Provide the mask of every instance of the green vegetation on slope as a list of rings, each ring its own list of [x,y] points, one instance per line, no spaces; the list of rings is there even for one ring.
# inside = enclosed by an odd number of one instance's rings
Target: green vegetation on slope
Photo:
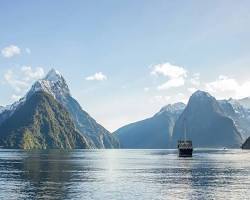
[[[17,109],[13,115],[1,124],[0,129],[0,146],[4,146],[6,148],[40,149],[57,149],[90,148],[89,144],[85,137],[80,134],[75,128],[74,124],[71,119],[69,114],[65,108],[60,104],[50,95],[44,92],[36,92],[22,105]]]

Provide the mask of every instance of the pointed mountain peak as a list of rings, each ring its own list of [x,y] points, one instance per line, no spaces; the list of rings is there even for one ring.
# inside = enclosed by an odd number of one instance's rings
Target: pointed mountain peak
[[[204,97],[213,98],[209,93],[204,91],[198,90],[197,91],[193,93],[191,97]]]
[[[53,68],[47,73],[47,74],[44,79],[45,80],[56,82],[59,80],[61,80],[63,78],[59,71],[58,71]]]
[[[190,98],[189,100],[189,104],[191,102],[216,102],[216,101],[215,97],[214,97],[207,92],[199,90],[195,92],[194,92]]]
[[[207,92],[198,90],[199,91],[194,92],[190,98],[187,106],[186,109],[191,110],[197,112],[205,112],[203,113],[212,112],[222,113],[220,114],[224,113],[223,112],[220,106],[218,100],[217,102],[216,98],[211,95]]]
[[[62,98],[66,95],[70,95],[70,92],[67,84],[65,80],[61,74],[56,70],[52,68],[43,79],[36,81],[33,85],[31,89],[28,93],[28,96],[30,96],[36,92],[38,91],[42,91],[46,92],[50,94],[55,98]]]

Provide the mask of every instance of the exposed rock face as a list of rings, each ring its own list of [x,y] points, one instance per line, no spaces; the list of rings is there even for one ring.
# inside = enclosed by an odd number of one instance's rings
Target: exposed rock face
[[[243,143],[242,148],[243,149],[250,149],[250,137]]]
[[[222,109],[224,113],[224,115],[232,119],[237,129],[241,134],[244,140],[246,140],[250,135],[250,109],[247,108],[241,105],[238,100],[228,99],[230,100],[222,100],[218,101],[220,106]]]
[[[194,147],[213,147],[217,148],[224,147],[239,148],[246,137],[247,138],[250,134],[250,110],[243,106],[236,100],[231,99],[218,101],[208,93],[201,91],[197,91],[191,96],[187,106],[180,104],[169,105],[161,109],[161,111],[151,118],[131,124],[125,126],[117,130],[115,133],[120,140],[121,146],[123,148],[176,148],[177,141],[184,138],[184,125],[186,123],[187,137],[193,140]]]
[[[187,129],[187,136],[192,139],[193,143],[195,147],[232,147],[239,148],[242,142],[242,137],[236,128],[234,124],[233,120],[225,116],[223,110],[219,104],[216,99],[209,94],[201,91],[197,91],[191,96],[187,106],[180,117],[175,124],[172,141],[172,148],[177,144],[178,139],[183,138],[184,132],[184,123]]]
[[[248,97],[244,98],[237,101],[244,107],[250,109],[250,97]]]

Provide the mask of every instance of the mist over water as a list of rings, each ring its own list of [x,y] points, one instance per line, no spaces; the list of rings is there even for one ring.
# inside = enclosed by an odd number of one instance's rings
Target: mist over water
[[[234,150],[195,150],[193,158],[178,158],[176,150],[86,150],[64,151],[53,150],[49,151],[36,151],[8,150],[0,149],[0,199],[89,199],[108,200],[112,199],[119,200],[127,199],[131,200],[136,199],[248,199],[250,195],[250,151]]]

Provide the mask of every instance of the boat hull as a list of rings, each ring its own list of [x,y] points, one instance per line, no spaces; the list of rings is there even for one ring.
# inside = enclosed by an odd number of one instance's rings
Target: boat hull
[[[189,148],[187,149],[179,149],[179,157],[192,157],[193,151],[193,149]]]

